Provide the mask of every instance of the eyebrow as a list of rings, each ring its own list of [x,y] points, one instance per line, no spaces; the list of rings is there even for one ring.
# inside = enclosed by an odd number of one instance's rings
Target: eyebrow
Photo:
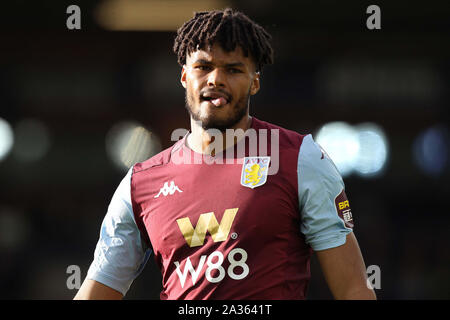
[[[245,67],[245,64],[241,62],[232,62],[234,63],[229,63],[225,64],[225,67],[229,67],[227,68],[234,67]],[[213,65],[213,63],[212,62],[205,59],[198,59],[192,64],[200,64]]]

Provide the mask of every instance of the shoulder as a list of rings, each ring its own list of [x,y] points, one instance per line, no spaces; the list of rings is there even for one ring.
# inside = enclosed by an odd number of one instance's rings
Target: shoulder
[[[253,123],[253,128],[257,130],[264,129],[270,131],[273,137],[278,135],[280,147],[289,149],[294,148],[298,150],[302,144],[303,140],[308,134],[301,134],[295,131],[282,127],[278,125],[257,119],[253,117],[254,125]]]
[[[332,160],[319,144],[315,142],[311,135],[307,135],[303,140],[298,157],[297,170],[299,189],[299,191],[308,189],[311,190],[315,189],[318,191],[324,192],[328,191],[336,195],[343,189],[343,181],[339,171]]]
[[[146,160],[142,162],[136,163],[133,167],[133,175],[139,173],[144,172],[151,168],[156,167],[163,166],[169,163],[171,159],[172,153],[176,150],[181,146],[185,139],[183,138],[174,143],[172,146],[166,149]]]
[[[337,168],[331,159],[323,148],[316,142],[314,140],[311,134],[307,134],[304,138],[301,145],[299,154],[298,163],[299,168],[303,167],[304,168],[314,169],[316,171],[324,173],[332,174],[335,176],[340,176],[339,172]]]
[[[300,150],[300,152],[299,159],[300,159],[305,162],[316,162],[320,159],[321,160],[323,160],[325,156],[325,153],[317,142],[315,142],[311,134],[309,134],[304,136]]]

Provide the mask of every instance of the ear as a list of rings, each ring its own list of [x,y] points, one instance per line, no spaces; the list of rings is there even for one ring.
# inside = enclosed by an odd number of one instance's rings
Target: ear
[[[260,87],[260,74],[259,72],[255,72],[255,75],[252,81],[252,82],[250,90],[250,94],[253,95],[254,95],[259,91]]]
[[[185,64],[182,68],[181,72],[181,76],[180,81],[183,87],[186,88],[186,68]]]

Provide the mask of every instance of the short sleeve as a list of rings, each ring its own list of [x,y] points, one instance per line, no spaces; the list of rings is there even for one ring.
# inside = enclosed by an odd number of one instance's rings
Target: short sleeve
[[[333,162],[326,153],[313,139],[310,134],[304,137],[299,153],[298,162],[298,182],[299,204],[301,215],[301,232],[304,234],[306,243],[310,245],[314,251],[318,251],[340,246],[345,243],[347,234],[352,233],[353,222],[348,201],[345,194],[345,187],[341,176]]]
[[[96,246],[94,254],[94,259],[88,271],[87,278],[97,281],[120,292],[125,296],[135,278],[139,275],[146,263],[151,253],[151,249],[145,247],[145,243],[141,238],[140,232],[135,222],[132,208],[130,187],[131,181],[132,167],[119,185],[113,196],[101,226],[99,239]]]

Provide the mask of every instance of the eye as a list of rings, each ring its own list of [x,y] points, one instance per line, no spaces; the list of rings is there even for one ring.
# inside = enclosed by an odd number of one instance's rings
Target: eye
[[[194,68],[202,71],[207,71],[211,70],[211,66],[205,65],[199,65]]]
[[[236,68],[230,68],[227,70],[231,73],[242,73],[242,71],[240,69]]]

